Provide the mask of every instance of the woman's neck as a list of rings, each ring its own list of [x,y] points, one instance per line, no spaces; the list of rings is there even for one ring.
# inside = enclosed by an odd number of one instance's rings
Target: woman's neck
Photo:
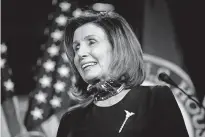
[[[102,101],[98,101],[94,102],[95,105],[101,107],[109,107],[114,105],[121,101],[126,95],[130,90],[131,89],[125,89],[127,90],[123,90],[119,93],[118,94],[107,99]]]

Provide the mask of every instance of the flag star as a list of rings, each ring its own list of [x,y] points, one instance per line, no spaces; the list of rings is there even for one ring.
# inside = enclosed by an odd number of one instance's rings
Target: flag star
[[[63,32],[59,30],[55,30],[55,31],[51,33],[51,37],[55,40],[53,41],[57,41],[61,39],[62,39],[63,33]]]
[[[62,15],[58,16],[55,20],[56,22],[59,26],[63,26],[66,25],[67,21],[67,17],[65,17],[65,16],[61,14]]]
[[[39,109],[38,107],[34,107],[36,108],[30,112],[33,117],[34,120],[41,119],[43,119],[43,112],[44,114],[43,109]]]
[[[58,0],[52,0],[52,5],[56,5]]]
[[[39,81],[43,88],[44,86],[44,88],[47,87],[51,86],[51,81],[52,81],[51,77],[49,77],[45,75],[41,78],[40,79]]]
[[[54,16],[53,13],[50,13],[48,16],[48,20],[52,20]]]
[[[47,26],[44,30],[44,35],[48,35],[50,30]]]
[[[59,5],[62,11],[64,11],[64,12],[69,10],[71,6],[71,4],[67,2],[61,2]]]
[[[0,57],[0,62],[1,68],[4,68],[5,66],[6,60],[1,58]]]
[[[8,70],[9,75],[12,75],[12,71],[10,67]]]
[[[66,53],[62,53],[62,55],[61,55],[64,61],[67,62],[69,61],[67,56]]]
[[[56,63],[55,62],[51,60],[47,60],[43,65],[43,66],[47,72],[49,72],[54,71],[54,70]]]
[[[66,86],[64,82],[58,80],[54,85],[54,87],[57,93],[58,92],[63,92],[65,90],[65,86]]]
[[[50,101],[50,105],[51,103],[52,107],[57,108],[57,107],[61,107],[61,102],[62,102],[61,98],[60,98],[56,96],[54,96]]]
[[[82,14],[82,10],[79,8],[77,8],[77,9],[73,11],[72,15],[75,17],[77,17],[81,15]]]
[[[7,47],[3,42],[1,45],[1,53],[5,53],[7,51]]]
[[[69,71],[70,71],[69,68],[64,65],[61,66],[61,67],[57,69],[57,71],[60,75],[62,77],[68,77]]]
[[[42,58],[38,58],[37,63],[35,63],[39,66],[40,66],[42,62]]]
[[[47,100],[46,99],[48,95],[47,94],[42,92],[41,90],[39,93],[35,95],[35,99],[36,99],[38,103],[46,103]]]
[[[47,51],[50,55],[52,57],[58,54],[59,50],[59,47],[54,44],[52,44],[47,50]]]
[[[9,79],[5,82],[4,81],[4,86],[5,86],[7,91],[13,91],[14,90],[14,86],[13,82]]]

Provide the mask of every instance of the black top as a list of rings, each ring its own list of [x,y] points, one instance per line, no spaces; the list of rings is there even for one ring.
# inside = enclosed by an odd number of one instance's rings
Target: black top
[[[127,94],[121,101],[114,105],[109,107],[99,107],[93,104],[92,104],[85,108],[78,109],[69,113],[64,114],[61,120],[57,135],[57,137],[188,137],[188,135],[183,118],[181,112],[171,91],[167,86],[157,86],[153,87],[143,86],[132,88]],[[126,120],[126,114],[130,115]]]

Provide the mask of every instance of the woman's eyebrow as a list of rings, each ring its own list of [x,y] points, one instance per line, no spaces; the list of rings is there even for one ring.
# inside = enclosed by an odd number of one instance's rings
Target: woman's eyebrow
[[[94,38],[98,36],[92,35],[88,35],[84,37],[84,40],[86,40],[90,38]],[[78,40],[74,40],[76,41],[72,42],[72,46],[76,44],[79,44]]]
[[[71,45],[73,46],[79,44],[79,42],[78,41],[74,41],[74,43],[73,41]]]
[[[85,39],[90,39],[88,38],[97,37],[95,35],[88,35],[83,38]]]
[[[88,35],[83,38],[84,39],[88,39],[92,37],[95,37],[95,35]],[[76,41],[72,42],[72,44],[78,44],[79,43],[78,40],[74,40]]]

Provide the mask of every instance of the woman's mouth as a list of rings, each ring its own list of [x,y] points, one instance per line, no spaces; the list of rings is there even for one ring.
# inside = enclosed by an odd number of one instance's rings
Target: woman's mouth
[[[91,63],[87,63],[82,65],[82,69],[85,70],[85,69],[95,65],[98,63],[94,62],[89,62]]]

